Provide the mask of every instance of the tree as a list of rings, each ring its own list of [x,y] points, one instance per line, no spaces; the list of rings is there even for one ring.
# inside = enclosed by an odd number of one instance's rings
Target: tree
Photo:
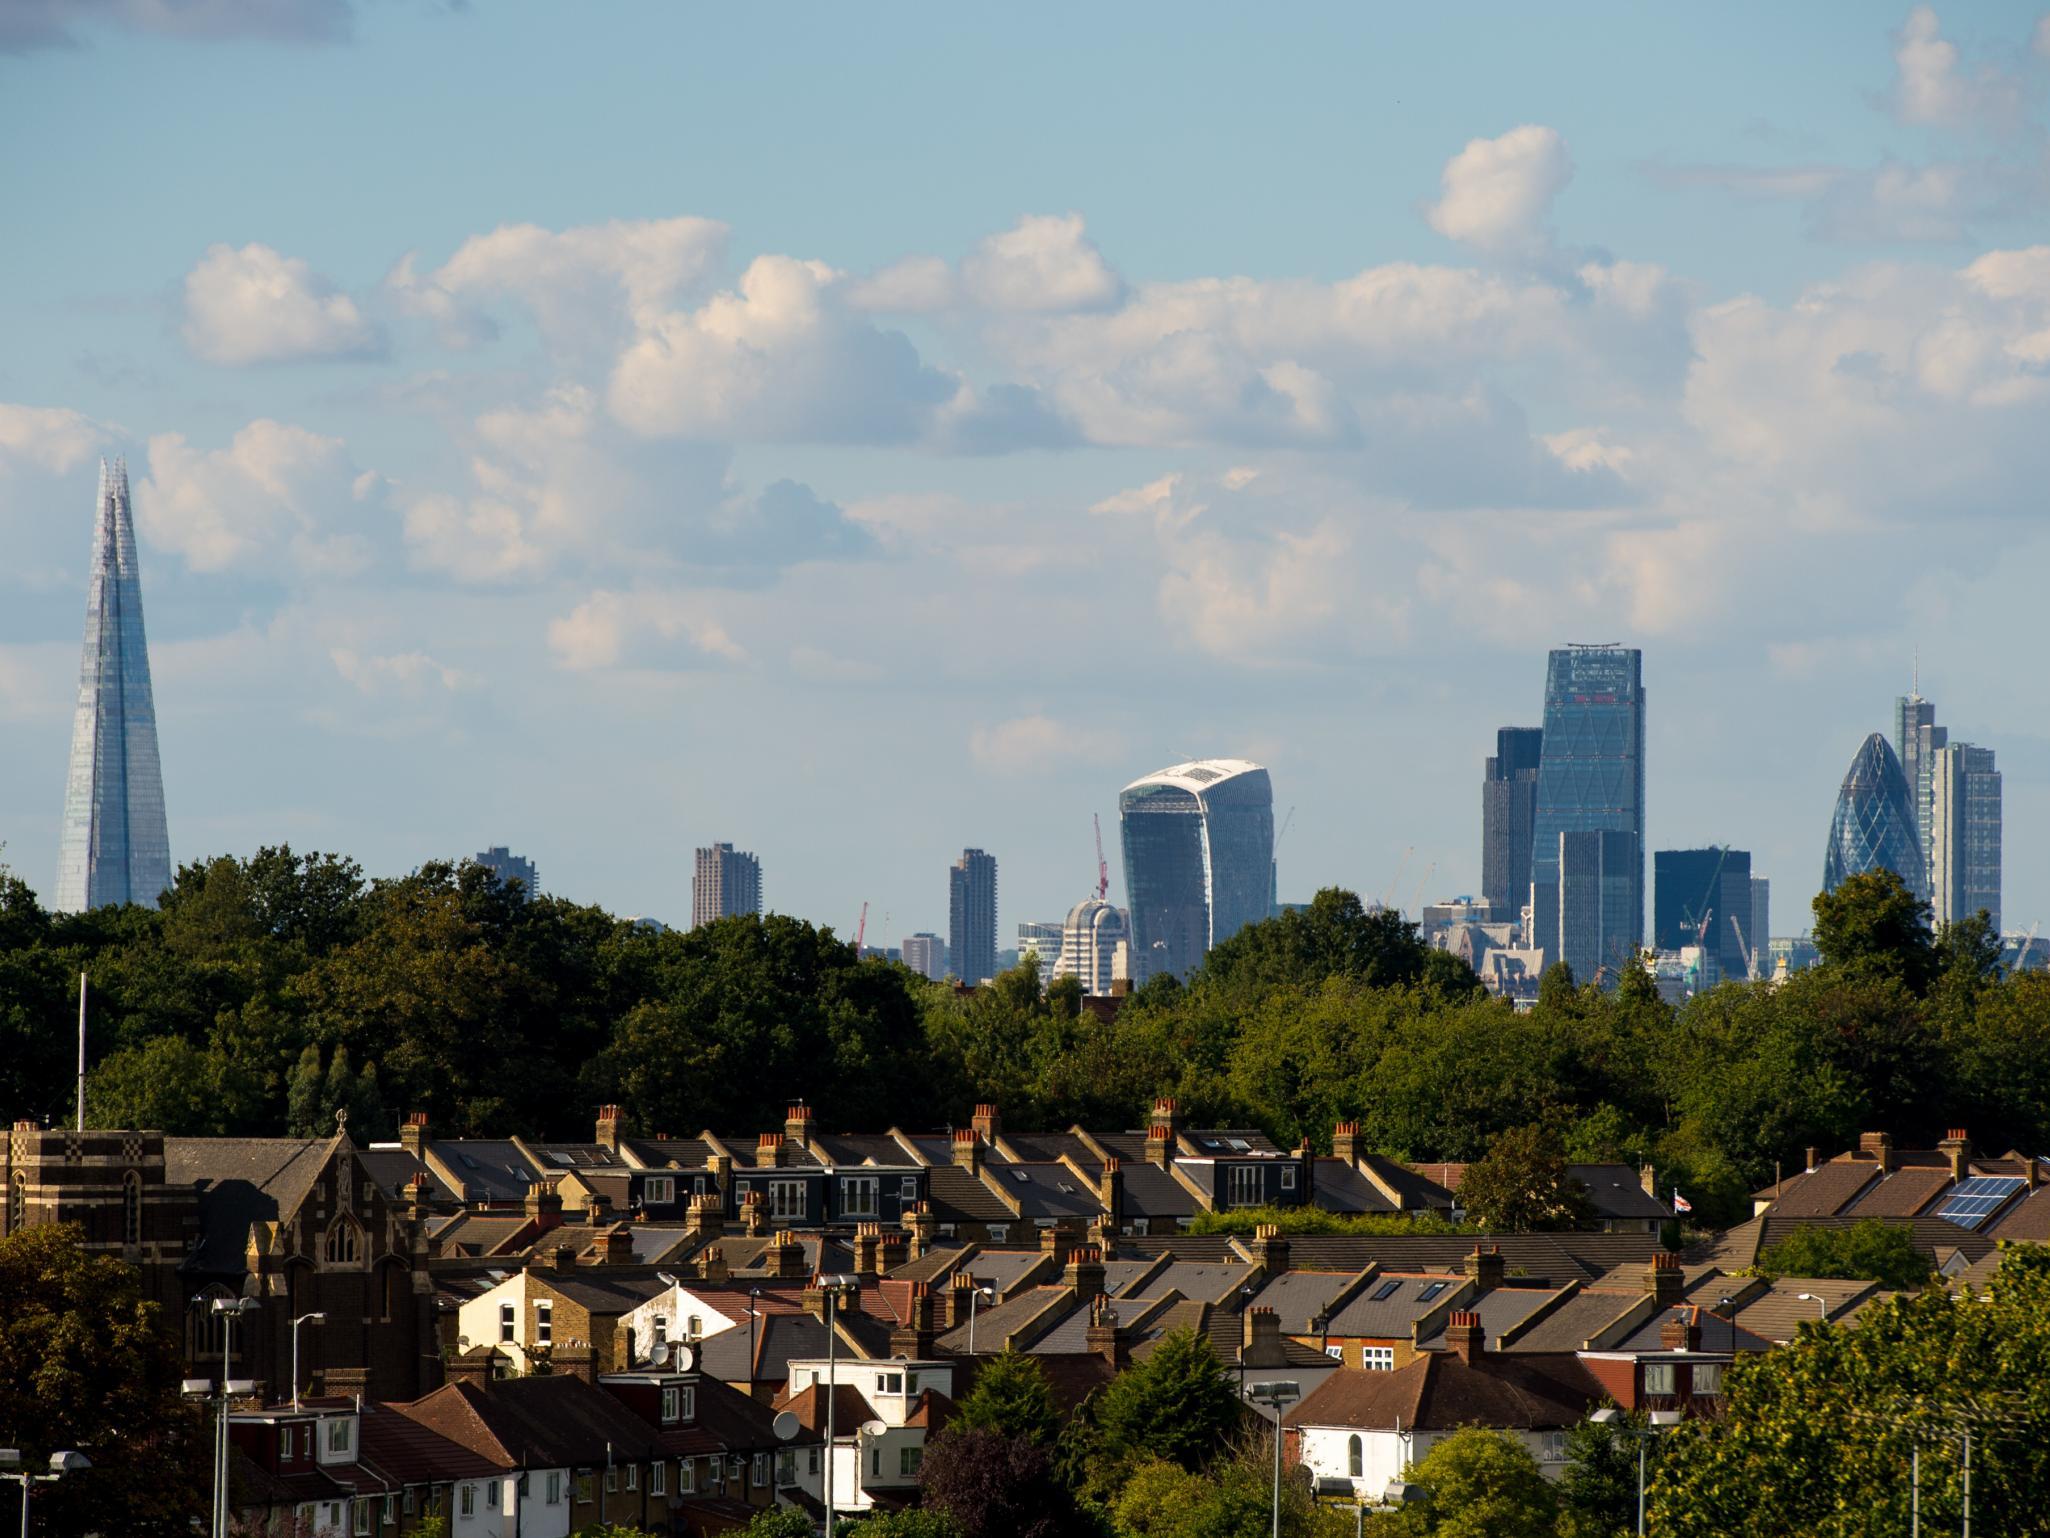
[[[1419,928],[1394,909],[1368,908],[1354,892],[1326,887],[1306,906],[1245,926],[1206,953],[1199,975],[1199,986],[1273,986],[1279,984],[1311,984],[1333,977],[1344,977],[1371,986],[1413,986],[1424,979],[1435,951],[1422,941]],[[1479,983],[1463,963],[1445,971],[1441,962],[1439,976],[1457,991],[1472,991]]]
[[[1062,1418],[1038,1359],[1007,1347],[1004,1351],[981,1362],[969,1391],[958,1403],[949,1427],[955,1429],[987,1429],[1049,1449],[1058,1437]]]
[[[1152,1457],[1193,1471],[1216,1456],[1241,1424],[1244,1412],[1232,1383],[1207,1340],[1189,1327],[1162,1336],[1150,1355],[1121,1372],[1102,1392],[1096,1416],[1103,1447],[1112,1457],[1129,1461]]]
[[[1873,1281],[1896,1291],[1925,1286],[1936,1274],[1933,1259],[1915,1246],[1912,1232],[1906,1225],[1865,1218],[1846,1228],[1800,1227],[1759,1255],[1757,1268],[1761,1274],[1776,1279],[1783,1277],[1838,1278]]]
[[[184,1136],[234,1135],[262,1117],[261,1081],[238,1061],[213,1049],[194,1046],[180,1035],[163,1035],[113,1053],[91,1069],[86,1098],[88,1124],[97,1128],[146,1128]]]
[[[1434,1444],[1425,1456],[1406,1471],[1406,1478],[1424,1489],[1423,1501],[1376,1519],[1370,1530],[1380,1538],[1553,1538],[1557,1525],[1560,1494],[1522,1444],[1505,1433],[1469,1426]]]
[[[738,1530],[737,1538],[816,1538],[816,1530],[812,1520],[799,1510],[789,1507],[772,1507],[758,1513],[744,1526]]]
[[[31,1469],[45,1467],[52,1451],[75,1450],[91,1459],[91,1470],[39,1487],[35,1499],[37,1529],[56,1536],[100,1532],[186,1538],[196,1521],[206,1485],[206,1442],[193,1410],[180,1399],[181,1356],[156,1304],[142,1300],[136,1271],[116,1257],[89,1254],[69,1225],[35,1225],[0,1238],[0,1427]]]
[[[1265,1538],[1271,1531],[1273,1500],[1271,1448],[1256,1436],[1243,1441],[1232,1456],[1199,1473],[1159,1459],[1140,1464],[1132,1473],[1110,1508],[1117,1538]],[[1281,1532],[1289,1538],[1350,1538],[1354,1524],[1351,1514],[1317,1504],[1308,1482],[1298,1474],[1283,1479],[1281,1494]]]
[[[1621,1412],[1614,1422],[1581,1421],[1569,1431],[1567,1441],[1569,1465],[1559,1487],[1562,1538],[1620,1538],[1634,1528],[1637,1496],[1638,1459],[1646,1424],[1643,1412]]]
[[[1065,1485],[1057,1476],[1050,1451],[1028,1440],[989,1429],[949,1429],[929,1440],[918,1478],[926,1507],[949,1518],[962,1538],[1064,1538],[1073,1519],[1073,1504]]]
[[[1489,1231],[1519,1232],[1573,1228],[1587,1221],[1591,1211],[1585,1187],[1571,1175],[1560,1138],[1549,1129],[1532,1126],[1507,1131],[1497,1137],[1486,1155],[1466,1167],[1457,1194],[1470,1222]]]
[[[941,1511],[915,1507],[871,1515],[843,1529],[848,1538],[962,1538],[962,1530],[952,1517]]]
[[[1819,894],[1813,901],[1815,943],[1825,964],[1854,973],[1896,979],[1918,996],[1927,992],[1937,970],[1938,959],[1930,924],[1930,904],[1916,896],[1897,873],[1880,867],[1848,877],[1833,891]]]

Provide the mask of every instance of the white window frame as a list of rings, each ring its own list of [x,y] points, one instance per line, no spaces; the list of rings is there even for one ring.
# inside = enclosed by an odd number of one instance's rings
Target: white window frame
[[[897,1371],[886,1371],[878,1374],[877,1385],[878,1394],[901,1397],[904,1391],[902,1373]]]
[[[917,1443],[907,1443],[899,1447],[899,1478],[916,1479],[922,1466],[923,1446]]]
[[[1719,1362],[1695,1362],[1692,1368],[1690,1388],[1693,1395],[1704,1397],[1722,1397],[1725,1365]]]
[[[561,1471],[550,1470],[545,1485],[545,1504],[552,1506],[560,1504],[563,1492],[563,1476]]]
[[[677,1386],[669,1385],[661,1388],[661,1403],[660,1416],[663,1424],[672,1424],[679,1420],[681,1415],[681,1392]]]
[[[360,1538],[366,1538],[372,1531],[372,1507],[368,1498],[358,1497],[352,1502],[351,1519],[352,1532]]]
[[[462,1517],[473,1517],[476,1513],[476,1487],[473,1483],[465,1482],[458,1485],[458,1515]]]
[[[637,1492],[639,1488],[639,1465],[629,1463],[626,1467],[626,1491],[631,1492]]]
[[[652,1342],[655,1347],[659,1348],[667,1344],[668,1317],[664,1314],[656,1313],[651,1317],[652,1333]]]
[[[326,1440],[327,1450],[330,1454],[352,1454],[354,1445],[354,1424],[351,1417],[341,1416],[327,1421],[328,1432]]]
[[[1283,1165],[1280,1171],[1279,1189],[1284,1192],[1295,1192],[1298,1187],[1298,1169],[1293,1165]]]
[[[1668,1362],[1652,1362],[1644,1365],[1643,1390],[1646,1397],[1673,1397],[1677,1391],[1677,1373],[1675,1364]],[[1663,1382],[1663,1387],[1654,1386],[1654,1374]]]
[[[666,1463],[658,1460],[650,1464],[649,1493],[654,1496],[666,1496]]]
[[[808,1216],[807,1182],[801,1179],[773,1179],[766,1182],[770,1218],[777,1220],[802,1220]]]
[[[395,1526],[397,1519],[397,1497],[388,1493],[383,1500],[382,1506],[381,1525],[386,1526]]]
[[[1265,1197],[1264,1175],[1260,1166],[1253,1164],[1232,1164],[1227,1171],[1228,1207],[1235,1208],[1261,1205]]]
[[[642,1195],[643,1205],[669,1204],[675,1201],[675,1180],[673,1176],[651,1176],[644,1177]]]
[[[696,1460],[692,1458],[682,1458],[678,1464],[678,1495],[688,1495],[696,1493],[697,1484],[696,1473]]]
[[[540,1299],[535,1302],[535,1322],[536,1344],[544,1346],[552,1345],[552,1300]]]
[[[992,1244],[1003,1244],[1008,1238],[1009,1224],[998,1223],[985,1225]]]
[[[685,1421],[695,1420],[695,1385],[686,1384],[681,1386],[681,1418]]]
[[[499,1343],[516,1343],[517,1335],[517,1305],[507,1301],[499,1306]]]
[[[855,1176],[842,1176],[840,1180],[841,1211],[843,1216],[857,1218],[876,1218],[880,1213],[880,1178],[872,1175]]]
[[[763,1488],[768,1486],[771,1477],[770,1456],[766,1451],[756,1451],[752,1456],[751,1483],[756,1488]]]
[[[1390,1346],[1363,1346],[1361,1353],[1363,1371],[1394,1371],[1394,1348]]]
[[[917,1176],[900,1176],[899,1203],[914,1203],[918,1198],[918,1187]]]

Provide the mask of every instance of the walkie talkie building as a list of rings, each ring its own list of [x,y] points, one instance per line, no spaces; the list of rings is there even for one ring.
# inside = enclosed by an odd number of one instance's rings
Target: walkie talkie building
[[[1216,759],[1179,764],[1139,779],[1122,790],[1119,803],[1134,978],[1141,981],[1164,972],[1186,978],[1210,948],[1249,923],[1269,917],[1272,905],[1274,828],[1271,785],[1266,769],[1244,760]]]
[[[160,760],[127,475],[123,460],[101,463],[85,637],[62,828],[56,909],[67,912],[127,903],[155,905],[172,878]]]

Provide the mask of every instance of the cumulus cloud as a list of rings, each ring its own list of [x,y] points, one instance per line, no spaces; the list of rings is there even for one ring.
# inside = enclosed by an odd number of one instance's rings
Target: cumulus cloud
[[[1572,177],[1573,167],[1563,138],[1552,128],[1540,125],[1522,125],[1494,139],[1474,139],[1442,169],[1440,199],[1427,209],[1430,225],[1448,238],[1489,251],[1535,244],[1548,238],[1551,203]]]
[[[0,402],[0,473],[13,468],[31,468],[53,474],[65,474],[101,450],[110,439],[110,431],[102,424],[70,408],[36,407]]]
[[[136,489],[135,509],[140,532],[151,544],[177,552],[194,571],[271,565],[282,559],[302,572],[345,574],[361,570],[371,559],[371,544],[362,529],[366,507],[379,493],[380,482],[355,468],[342,441],[270,419],[258,419],[238,431],[225,448],[207,451],[193,448],[181,433],[160,434],[148,442],[149,475]]]
[[[197,356],[220,365],[242,365],[370,355],[382,349],[381,335],[353,300],[299,259],[286,257],[269,246],[253,243],[239,249],[214,244],[186,278],[184,289],[184,337]]]
[[[1114,731],[1083,727],[1035,713],[972,729],[968,745],[971,758],[982,768],[993,773],[1010,776],[1038,775],[1066,762],[1102,763],[1114,761],[1125,751],[1122,737]]]
[[[747,653],[716,618],[703,610],[695,595],[687,593],[599,591],[548,626],[548,643],[560,666],[577,672],[618,667],[682,666],[745,662]]]
[[[471,682],[460,670],[447,666],[420,650],[382,655],[361,653],[350,647],[333,647],[328,654],[338,674],[361,694],[369,697],[394,693],[413,697],[434,691],[453,692]]]
[[[817,559],[858,559],[874,555],[879,548],[873,535],[834,504],[821,499],[809,486],[787,479],[774,482],[755,497],[733,500],[722,510],[696,548],[695,558],[712,563],[778,567]]]
[[[961,281],[968,298],[991,310],[1040,312],[1101,308],[1116,302],[1124,285],[1086,235],[1081,216],[1073,213],[1063,216],[1025,216],[1010,230],[985,238],[962,264]]]
[[[1891,96],[1892,114],[1902,123],[1951,129],[1975,125],[2006,132],[2019,124],[2024,103],[2022,84],[2006,71],[1990,63],[1969,71],[1964,67],[1958,47],[1943,36],[1935,9],[1926,4],[1915,6],[1895,36],[1895,76]]]

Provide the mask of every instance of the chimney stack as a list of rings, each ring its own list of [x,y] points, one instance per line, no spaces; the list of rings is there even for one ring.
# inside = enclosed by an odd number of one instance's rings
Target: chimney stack
[[[1809,1146],[1805,1152],[1805,1168],[1804,1173],[1812,1173],[1822,1162],[1822,1153],[1819,1147]]]
[[[803,1268],[803,1250],[793,1234],[787,1231],[777,1231],[762,1251],[763,1269],[766,1275],[776,1279],[785,1280],[801,1276]]]
[[[1299,1166],[1298,1187],[1296,1205],[1313,1206],[1316,1170],[1316,1159],[1309,1140],[1305,1134],[1301,1139],[1294,1156]]]
[[[401,1147],[417,1159],[424,1158],[424,1151],[430,1139],[428,1114],[424,1110],[407,1113],[400,1132]]]
[[[1640,1176],[1640,1181],[1642,1188],[1647,1195],[1657,1198],[1657,1186],[1655,1168],[1649,1161],[1641,1165]]]
[[[1356,1160],[1356,1148],[1360,1126],[1357,1120],[1338,1121],[1334,1130],[1332,1149],[1334,1158],[1350,1165]]]
[[[620,1107],[614,1103],[599,1107],[594,1140],[607,1149],[616,1152],[619,1145],[622,1119]]]
[[[983,1155],[982,1144],[979,1136],[973,1127],[955,1129],[952,1135],[952,1161],[955,1166],[974,1174],[980,1174]]]
[[[910,1286],[907,1315],[904,1323],[891,1331],[888,1346],[891,1354],[917,1360],[931,1359],[936,1336],[935,1321],[935,1300],[927,1283],[914,1281]]]
[[[972,1126],[980,1138],[993,1144],[1001,1132],[1001,1119],[998,1106],[994,1103],[978,1103],[974,1108]]]
[[[751,1237],[758,1237],[767,1232],[767,1221],[759,1191],[749,1190],[742,1195],[740,1206],[743,1233]]]
[[[1106,1157],[1099,1179],[1099,1199],[1104,1209],[1104,1222],[1107,1231],[1116,1232],[1121,1225],[1123,1207],[1121,1161],[1115,1155]]]
[[[718,1244],[710,1244],[703,1249],[694,1257],[693,1266],[699,1279],[707,1283],[722,1284],[730,1280],[730,1270],[723,1247]]]
[[[487,1391],[493,1375],[495,1352],[490,1346],[479,1346],[450,1358],[444,1365],[443,1370],[446,1382],[456,1385],[467,1384],[480,1391]]]
[[[577,1252],[575,1246],[567,1243],[558,1243],[553,1250],[553,1261],[554,1269],[559,1272],[574,1271],[577,1263]]]
[[[1176,1142],[1181,1128],[1178,1116],[1178,1102],[1172,1097],[1157,1097],[1154,1104],[1149,1132],[1161,1128],[1164,1132],[1171,1151]]]
[[[910,1204],[900,1217],[900,1226],[909,1234],[909,1258],[914,1261],[920,1259],[931,1249],[936,1232],[937,1223],[928,1201],[920,1200]]]
[[[1700,1325],[1691,1318],[1689,1310],[1681,1309],[1669,1313],[1661,1322],[1659,1339],[1663,1350],[1678,1352],[1695,1352],[1701,1349],[1702,1333]]]
[[[1050,1261],[1057,1267],[1065,1266],[1076,1244],[1076,1236],[1057,1221],[1050,1226],[1039,1230],[1040,1250],[1042,1257]]]
[[[577,1378],[589,1385],[596,1387],[597,1373],[596,1351],[587,1346],[558,1346],[552,1352],[549,1358],[556,1374]]]
[[[1254,1264],[1264,1267],[1270,1276],[1289,1270],[1290,1243],[1276,1224],[1261,1224],[1256,1227],[1255,1236],[1249,1247]]]
[[[1938,1151],[1944,1155],[1949,1165],[1952,1180],[1960,1182],[1970,1177],[1971,1144],[1966,1130],[1962,1128],[1951,1128],[1944,1139],[1938,1143]]]
[[[1859,1148],[1861,1153],[1876,1160],[1883,1175],[1893,1173],[1897,1166],[1891,1135],[1885,1132],[1869,1132],[1860,1135]]]
[[[799,1100],[789,1104],[786,1109],[786,1117],[783,1138],[800,1147],[808,1146],[812,1122],[812,1111],[804,1101]]]
[[[1100,1356],[1115,1369],[1120,1363],[1119,1316],[1109,1297],[1100,1297],[1091,1302],[1089,1322],[1085,1331],[1085,1348],[1088,1353]]]
[[[632,1225],[622,1222],[613,1225],[607,1229],[603,1237],[602,1263],[609,1266],[630,1265],[635,1261]]]
[[[787,1163],[785,1138],[781,1133],[766,1132],[759,1135],[755,1159],[756,1167],[783,1167]]]
[[[1473,1252],[1464,1259],[1463,1267],[1465,1275],[1475,1284],[1477,1293],[1484,1294],[1502,1286],[1506,1276],[1505,1261],[1499,1244],[1486,1246],[1477,1244]]]
[[[1164,1170],[1170,1166],[1173,1150],[1173,1143],[1169,1128],[1156,1124],[1148,1128],[1145,1157],[1149,1163]]]
[[[1259,1367],[1276,1367],[1285,1365],[1286,1355],[1282,1342],[1279,1317],[1273,1308],[1264,1305],[1246,1308],[1241,1316],[1240,1364]]]
[[[879,1260],[882,1240],[881,1225],[876,1222],[861,1222],[857,1227],[852,1246],[854,1274],[868,1276],[879,1275]]]
[[[721,1200],[716,1194],[707,1193],[691,1197],[686,1211],[685,1229],[686,1235],[706,1239],[717,1239],[723,1235],[725,1225]]]
[[[1644,1288],[1661,1308],[1677,1306],[1685,1296],[1685,1279],[1680,1256],[1670,1252],[1661,1252],[1654,1255],[1644,1272]]]
[[[1064,1268],[1063,1285],[1075,1291],[1078,1301],[1089,1302],[1105,1293],[1105,1270],[1101,1250],[1085,1246],[1073,1250]]]
[[[973,1278],[966,1272],[957,1270],[952,1276],[942,1312],[945,1328],[951,1330],[965,1325],[970,1319],[970,1299],[976,1285]]]
[[[1485,1347],[1485,1333],[1478,1313],[1470,1310],[1459,1310],[1449,1316],[1445,1334],[1448,1347],[1466,1365],[1473,1366]]]
[[[540,1183],[527,1188],[523,1201],[524,1210],[528,1218],[537,1224],[536,1237],[562,1223],[562,1199],[554,1189],[545,1183]]]

